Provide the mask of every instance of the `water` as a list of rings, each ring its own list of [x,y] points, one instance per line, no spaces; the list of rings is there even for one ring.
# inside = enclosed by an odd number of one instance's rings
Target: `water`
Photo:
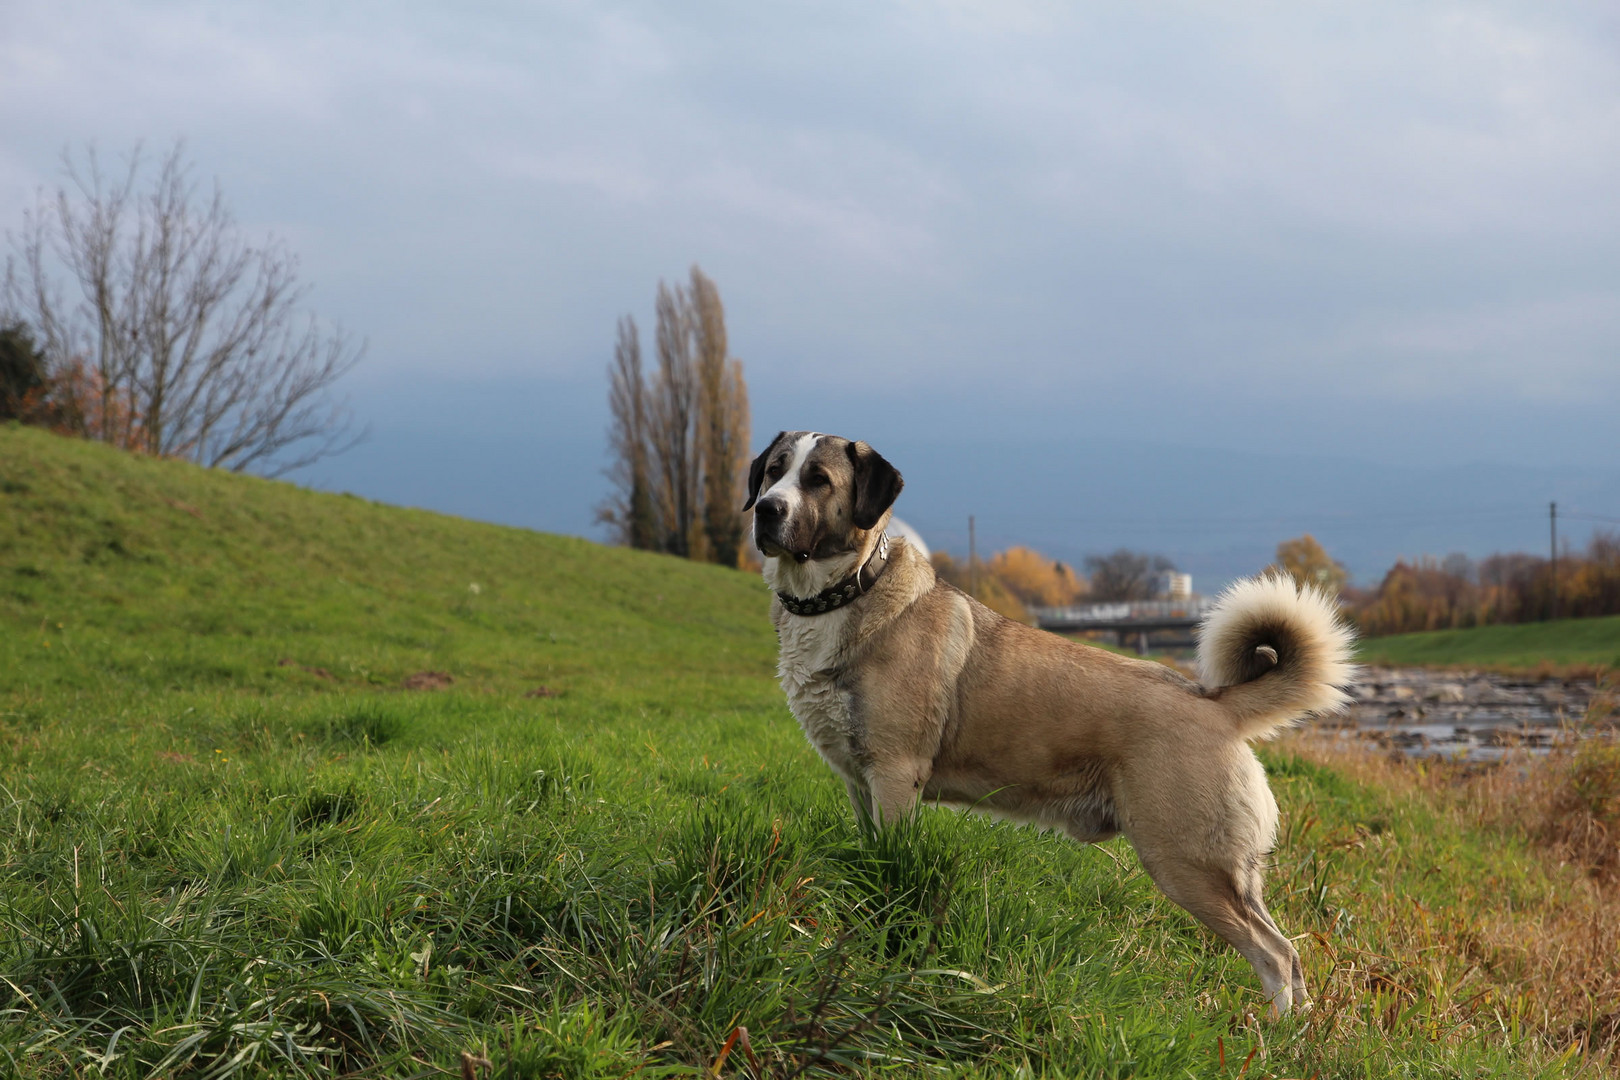
[[[1367,667],[1352,692],[1353,703],[1345,714],[1313,723],[1319,731],[1337,731],[1342,738],[1361,738],[1410,756],[1450,758],[1469,761],[1496,761],[1512,751],[1542,753],[1573,739],[1608,717],[1608,694],[1592,677],[1535,679],[1482,672],[1432,671],[1426,669]]]

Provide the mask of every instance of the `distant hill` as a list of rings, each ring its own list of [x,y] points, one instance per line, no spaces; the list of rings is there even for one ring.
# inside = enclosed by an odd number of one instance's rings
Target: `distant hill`
[[[1620,670],[1620,616],[1602,617],[1402,634],[1366,639],[1359,644],[1363,662],[1390,665],[1446,666],[1532,670],[1539,668],[1580,666]]]

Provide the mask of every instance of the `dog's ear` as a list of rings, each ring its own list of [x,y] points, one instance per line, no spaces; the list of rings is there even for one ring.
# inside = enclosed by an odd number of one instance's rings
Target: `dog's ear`
[[[746,511],[752,508],[757,500],[767,462],[772,451],[777,444],[787,433],[782,430],[752,462],[749,472],[747,500],[741,510]]]
[[[903,479],[900,473],[867,443],[857,441],[849,444],[847,450],[854,469],[855,487],[853,519],[857,528],[870,530],[894,503],[903,488]]]

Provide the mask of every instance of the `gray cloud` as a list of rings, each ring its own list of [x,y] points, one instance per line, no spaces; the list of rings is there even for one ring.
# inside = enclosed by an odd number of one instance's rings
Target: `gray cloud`
[[[1069,434],[1439,464],[1590,462],[1615,469],[1612,408],[1620,396],[1620,246],[1620,18],[1609,4],[1468,3],[1077,5],[1036,3],[479,5],[202,3],[11,0],[0,13],[0,221],[15,222],[37,186],[52,182],[62,145],[93,139],[109,152],[185,134],[202,174],[217,174],[245,223],[282,233],[303,256],[316,308],[371,337],[370,372],[355,385],[361,407],[393,379],[467,378],[530,388],[536,424],[600,425],[600,404],[580,396],[604,365],[617,315],[649,310],[653,285],[698,261],[721,284],[762,427],[888,423],[900,438],[960,428],[1007,456],[1022,436]],[[905,404],[927,390],[927,414]]]

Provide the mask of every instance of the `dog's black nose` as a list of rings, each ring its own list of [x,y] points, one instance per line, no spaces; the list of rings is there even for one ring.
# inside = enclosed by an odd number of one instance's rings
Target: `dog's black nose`
[[[755,508],[756,519],[764,521],[778,521],[784,516],[786,508],[785,500],[778,498],[765,498],[756,503]]]

